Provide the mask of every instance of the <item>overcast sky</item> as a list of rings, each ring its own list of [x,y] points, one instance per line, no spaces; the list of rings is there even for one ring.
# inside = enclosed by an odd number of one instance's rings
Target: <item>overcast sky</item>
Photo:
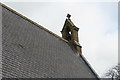
[[[67,13],[71,14],[72,15],[71,19],[75,25],[79,28],[79,36],[80,44],[82,45],[83,49],[83,54],[87,60],[96,72],[100,77],[110,68],[118,63],[118,3],[116,2],[68,2],[70,3],[66,2],[21,2],[13,3],[12,1],[8,3],[4,2],[7,5],[20,13],[48,29],[58,35],[61,36],[60,30],[61,31],[65,21]]]

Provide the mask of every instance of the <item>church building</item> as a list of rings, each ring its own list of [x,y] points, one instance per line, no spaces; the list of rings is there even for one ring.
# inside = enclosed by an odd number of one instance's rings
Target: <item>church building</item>
[[[79,41],[78,34],[79,28],[74,25],[74,24],[70,18],[71,16],[72,15],[68,14],[64,24],[62,29],[61,31],[62,37],[59,36],[40,25],[24,16],[12,9],[1,3],[0,4],[0,12],[1,18],[0,20],[2,24],[2,34],[2,78],[86,78],[90,79],[94,78],[95,80],[99,80],[99,78],[95,71],[92,68],[88,62],[85,58],[82,53],[82,47]]]

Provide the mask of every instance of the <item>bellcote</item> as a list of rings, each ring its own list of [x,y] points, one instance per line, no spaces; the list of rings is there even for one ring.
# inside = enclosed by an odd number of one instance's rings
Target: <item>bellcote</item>
[[[61,32],[62,34],[62,38],[63,38],[74,45],[74,46],[77,50],[78,52],[82,53],[81,48],[82,48],[79,43],[78,33],[79,29],[79,28],[74,25],[70,18],[72,16],[69,14],[68,13],[67,18],[65,21],[63,28]]]

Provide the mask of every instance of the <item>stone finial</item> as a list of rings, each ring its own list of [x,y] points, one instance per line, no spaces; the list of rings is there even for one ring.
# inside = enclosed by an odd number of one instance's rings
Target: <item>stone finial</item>
[[[71,15],[69,14],[67,14],[67,18],[70,19]]]

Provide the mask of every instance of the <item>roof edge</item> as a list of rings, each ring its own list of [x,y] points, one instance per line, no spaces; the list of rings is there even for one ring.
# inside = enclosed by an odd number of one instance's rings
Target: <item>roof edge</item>
[[[56,37],[66,42],[68,42],[68,41],[54,33],[46,28],[33,21],[25,16],[24,16],[13,9],[0,2],[0,5],[5,8],[19,16],[24,19],[35,25],[40,28],[46,31]]]
[[[82,58],[89,68],[91,70],[98,80],[100,80],[100,77],[98,75],[88,62],[85,57],[81,54],[79,56]]]

